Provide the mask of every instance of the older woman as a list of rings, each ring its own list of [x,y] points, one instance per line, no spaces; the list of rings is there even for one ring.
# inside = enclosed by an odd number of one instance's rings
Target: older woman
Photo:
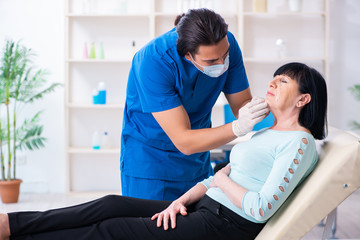
[[[230,164],[211,177],[199,183],[173,202],[165,201],[146,200],[112,195],[76,206],[42,212],[22,212],[2,214],[0,218],[0,233],[1,239],[135,239],[254,239],[266,222],[279,208],[296,187],[306,178],[313,169],[317,161],[317,156],[314,139],[323,139],[326,134],[326,125],[327,93],[325,80],[316,70],[301,63],[289,63],[279,68],[274,74],[274,78],[269,84],[269,89],[266,95],[266,101],[275,118],[274,126],[255,133],[249,141],[235,145],[230,156]]]

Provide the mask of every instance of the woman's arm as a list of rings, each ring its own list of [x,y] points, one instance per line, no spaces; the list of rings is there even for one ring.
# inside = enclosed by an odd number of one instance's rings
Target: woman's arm
[[[161,212],[156,214],[152,216],[151,220],[153,220],[157,219],[157,227],[161,227],[162,223],[165,231],[166,230],[168,229],[168,225],[169,219],[170,218],[171,223],[171,227],[174,228],[176,227],[176,215],[179,214],[183,215],[183,216],[187,215],[187,210],[186,206],[188,206],[200,200],[205,194],[207,190],[207,188],[202,184],[198,183],[179,198],[172,202],[170,206]]]
[[[298,185],[313,169],[317,161],[317,156],[315,143],[312,137],[304,134],[304,136],[297,136],[292,140],[287,142],[287,144],[279,148],[274,161],[273,166],[265,182],[259,191],[248,191],[244,197],[243,196],[242,204],[244,212],[258,221],[263,222],[270,218],[281,206]]]
[[[238,207],[244,210],[245,213],[258,221],[263,222],[270,218],[285,201],[296,187],[309,173],[313,168],[316,162],[317,156],[314,140],[298,137],[291,141],[276,154],[272,169],[262,187],[259,191],[252,191],[243,187],[229,178],[230,170],[230,165],[228,165],[216,173],[212,181],[209,186],[220,188],[230,200],[233,203]]]
[[[229,163],[228,165],[217,172],[214,177],[212,182],[210,183],[210,187],[217,187],[221,189],[230,200],[233,203],[238,207],[242,209],[242,200],[245,194],[248,190],[245,188],[236,183],[232,180],[229,177],[229,173],[230,175],[231,167]]]

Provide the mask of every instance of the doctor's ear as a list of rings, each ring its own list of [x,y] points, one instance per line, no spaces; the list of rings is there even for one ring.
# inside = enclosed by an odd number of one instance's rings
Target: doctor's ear
[[[185,55],[185,57],[188,61],[192,61],[192,60],[191,56],[189,52],[188,51]]]
[[[307,93],[308,94],[301,94],[301,95],[296,105],[298,107],[302,107],[309,103],[311,100],[311,95]]]

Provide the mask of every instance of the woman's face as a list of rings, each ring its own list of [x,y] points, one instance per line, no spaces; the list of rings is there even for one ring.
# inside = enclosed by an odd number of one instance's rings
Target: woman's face
[[[284,75],[276,75],[273,80],[269,82],[269,87],[268,91],[266,95],[266,101],[271,111],[276,110],[280,110],[282,111],[296,107],[301,95],[299,92],[298,84],[296,80],[292,79],[288,76]]]

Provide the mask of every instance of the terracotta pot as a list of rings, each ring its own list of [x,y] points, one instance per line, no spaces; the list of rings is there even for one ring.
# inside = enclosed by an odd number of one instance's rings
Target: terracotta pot
[[[20,186],[20,185],[22,181],[21,179],[15,179],[17,180],[5,181],[0,181],[0,193],[1,199],[3,203],[17,203],[18,201]]]

